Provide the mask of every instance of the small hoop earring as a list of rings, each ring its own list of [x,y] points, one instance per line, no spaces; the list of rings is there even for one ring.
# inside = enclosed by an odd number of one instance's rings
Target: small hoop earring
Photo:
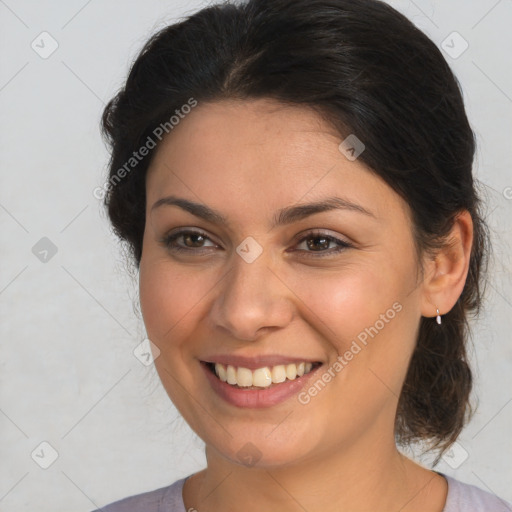
[[[436,314],[437,312],[436,320],[437,324],[439,324],[440,325],[442,321],[441,319],[441,315],[440,314],[439,309],[436,308]]]

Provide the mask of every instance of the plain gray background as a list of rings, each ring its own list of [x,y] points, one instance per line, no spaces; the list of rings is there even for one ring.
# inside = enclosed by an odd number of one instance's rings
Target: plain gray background
[[[132,353],[145,337],[144,328],[136,313],[137,282],[127,275],[118,243],[112,235],[100,202],[93,195],[94,188],[103,184],[108,155],[99,134],[99,118],[104,105],[121,85],[131,62],[147,38],[158,29],[207,4],[199,1],[74,0],[70,1],[0,0],[1,65],[0,70],[0,159],[1,171],[0,222],[2,246],[0,270],[1,352],[0,431],[1,435],[0,510],[13,511],[87,511],[119,498],[164,486],[205,466],[202,444],[178,415],[160,385],[153,366],[145,366]],[[510,54],[512,47],[512,0],[495,0],[403,0],[390,2],[452,55],[444,54],[461,82],[469,116],[479,142],[475,171],[484,188],[496,252],[486,308],[475,327],[473,358],[479,410],[450,454],[436,469],[512,500],[512,435],[511,256],[512,170],[512,80]],[[53,44],[59,47],[49,56]]]

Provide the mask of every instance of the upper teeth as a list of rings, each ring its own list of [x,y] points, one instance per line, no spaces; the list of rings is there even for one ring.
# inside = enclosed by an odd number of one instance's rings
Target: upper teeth
[[[219,363],[215,363],[215,371],[217,375],[222,381],[232,385],[237,385],[241,387],[248,387],[252,386],[261,387],[267,387],[274,383],[283,383],[286,379],[293,380],[298,376],[300,377],[312,370],[312,363],[302,362],[298,364],[279,365],[272,367],[267,367],[259,368],[253,371],[243,367],[235,367],[231,365],[225,366]]]

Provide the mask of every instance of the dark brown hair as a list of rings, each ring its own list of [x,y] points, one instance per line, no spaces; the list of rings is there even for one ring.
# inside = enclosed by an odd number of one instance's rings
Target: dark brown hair
[[[128,169],[126,163],[150,138],[155,140],[155,130],[191,100],[200,102],[228,99],[272,98],[286,104],[313,108],[338,130],[342,139],[353,132],[367,147],[359,158],[410,205],[418,254],[433,253],[444,244],[458,212],[469,210],[475,229],[469,272],[463,292],[452,310],[444,315],[441,327],[431,318],[422,318],[417,343],[398,404],[395,431],[397,443],[406,444],[416,440],[428,441],[431,447],[446,450],[459,434],[469,416],[472,375],[467,363],[468,313],[477,312],[481,301],[482,278],[485,273],[488,238],[486,226],[479,213],[479,199],[472,173],[475,139],[466,115],[460,85],[436,45],[400,13],[379,0],[251,0],[245,4],[221,4],[203,9],[182,21],[162,29],[148,41],[133,64],[125,85],[103,110],[102,129],[111,149],[105,204],[115,233],[126,243],[138,268],[140,262],[145,221],[145,175],[155,150]]]

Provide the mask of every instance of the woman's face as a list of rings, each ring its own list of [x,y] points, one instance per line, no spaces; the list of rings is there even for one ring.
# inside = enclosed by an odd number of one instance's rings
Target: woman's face
[[[417,283],[418,268],[408,206],[388,185],[349,153],[350,159],[338,148],[342,140],[316,113],[306,109],[285,107],[270,100],[199,103],[162,142],[148,172],[146,223],[140,267],[140,302],[148,337],[161,351],[154,363],[166,390],[181,414],[214,453],[234,462],[270,466],[290,464],[345,450],[394,445],[393,428],[398,398],[416,338],[420,318],[421,288]],[[221,378],[214,374],[215,362]]]

